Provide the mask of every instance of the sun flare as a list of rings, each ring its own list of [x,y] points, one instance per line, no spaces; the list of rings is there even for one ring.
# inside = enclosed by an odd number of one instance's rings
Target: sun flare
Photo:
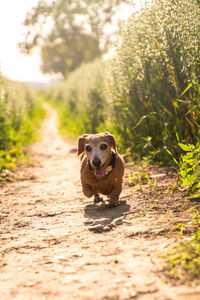
[[[52,77],[41,73],[40,69],[41,62],[40,58],[39,51],[35,51],[32,55],[28,56],[21,53],[18,47],[18,43],[22,38],[23,28],[22,24],[25,18],[26,14],[31,8],[37,4],[38,0],[22,0],[18,1],[8,0],[6,1],[1,1],[0,6],[0,36],[1,40],[0,55],[0,69],[2,74],[7,77],[14,80],[22,81],[26,81],[47,82],[53,79],[57,78],[57,76]],[[130,14],[130,11],[127,11],[125,7],[119,16],[122,18],[125,16]],[[135,0],[136,7],[139,7],[141,0]],[[53,0],[49,0],[50,2]]]

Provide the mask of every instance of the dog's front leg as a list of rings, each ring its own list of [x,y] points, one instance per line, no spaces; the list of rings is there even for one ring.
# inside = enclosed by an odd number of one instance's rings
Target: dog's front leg
[[[122,182],[119,182],[119,185],[116,185],[114,186],[112,191],[110,195],[109,196],[109,207],[115,207],[119,206],[119,196],[122,190]]]
[[[109,205],[108,205],[110,208],[119,206],[119,195],[118,197],[116,196],[114,197],[110,197],[109,201]]]
[[[86,197],[91,198],[95,193],[94,189],[92,188],[93,187],[87,184],[82,183],[82,188],[83,192]]]
[[[93,187],[87,184],[82,184],[82,186],[83,192],[86,197],[91,198],[94,194],[94,203],[98,203],[103,201],[103,197],[102,199],[97,192],[92,188]]]
[[[94,203],[98,203],[103,201],[103,198],[99,196],[99,195],[95,190],[94,197]]]

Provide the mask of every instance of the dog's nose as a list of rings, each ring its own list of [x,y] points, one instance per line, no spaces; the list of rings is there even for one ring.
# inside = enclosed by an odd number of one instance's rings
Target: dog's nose
[[[95,157],[92,162],[92,163],[95,167],[99,167],[101,163],[101,160],[99,158]]]

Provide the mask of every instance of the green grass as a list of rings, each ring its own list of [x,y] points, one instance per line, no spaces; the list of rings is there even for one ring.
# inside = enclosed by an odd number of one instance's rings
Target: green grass
[[[200,278],[200,214],[198,210],[194,207],[188,210],[196,210],[190,222],[183,224],[178,224],[172,231],[176,230],[180,230],[182,241],[178,243],[166,254],[167,258],[167,267],[169,271],[170,276],[183,282],[188,281],[192,281]],[[196,145],[190,144],[186,145],[179,142],[179,146],[184,152],[181,156],[179,161],[175,160],[178,165],[178,172],[179,178],[176,186],[176,190],[179,187],[184,187],[188,194],[188,198],[193,199],[197,201],[200,199],[200,171],[199,167],[200,155],[200,146],[198,142]],[[193,236],[189,238],[185,238],[184,231],[188,227],[194,232]]]
[[[8,171],[14,169],[19,161],[23,156],[23,147],[28,145],[36,140],[39,136],[38,130],[40,129],[41,121],[46,114],[41,101],[35,91],[23,84],[11,81],[1,77],[0,88],[1,93],[0,104],[0,173],[0,180],[7,179]]]
[[[190,240],[186,242],[182,242],[172,250],[168,254],[168,265],[170,269],[170,275],[174,278],[176,278],[184,282],[187,281],[191,281],[200,278],[200,228],[195,234],[193,238]]]
[[[182,241],[178,243],[170,250],[168,252],[166,256],[167,264],[166,266],[168,270],[171,277],[179,280],[183,282],[199,280],[200,276],[200,218],[199,211],[195,209],[195,213],[190,222],[186,224],[179,224],[179,228],[181,229]],[[185,238],[183,232],[186,227],[196,227],[196,232],[193,237]]]
[[[172,159],[166,150],[167,148],[177,160],[181,153],[179,142],[185,144],[189,142],[194,144],[200,139],[200,90],[199,81],[200,63],[199,56],[200,48],[199,35],[200,21],[199,17],[200,7],[196,1],[152,0],[151,5],[147,6],[137,14],[131,16],[127,23],[122,25],[119,34],[120,43],[116,48],[116,54],[113,59],[106,61],[99,59],[91,63],[83,65],[68,76],[66,80],[50,87],[47,92],[47,97],[53,99],[60,112],[62,132],[68,135],[76,136],[83,133],[96,133],[102,131],[110,131],[117,137],[120,148],[125,154],[133,159],[139,159],[147,158],[154,162],[164,164],[174,163]]]
[[[104,64],[101,60],[97,60],[92,63],[85,64],[69,75],[69,77],[64,81],[49,87],[46,92],[47,99],[57,108],[60,118],[60,127],[61,133],[68,137],[76,137],[84,133],[97,133],[100,127],[103,128],[106,120],[106,112],[107,104],[105,98],[105,91],[103,74],[104,70]]]
[[[47,99],[47,102],[54,108],[55,108],[58,114],[59,119],[59,123],[58,128],[61,135],[66,138],[71,139],[77,138],[78,136],[82,134],[83,130],[83,124],[82,119],[79,115],[78,113],[70,111],[62,102],[56,102],[55,100],[51,99]]]
[[[126,26],[122,26],[120,34],[121,43],[117,50],[117,55],[112,61],[110,91],[113,100],[114,114],[114,122],[124,148],[129,149],[130,156],[136,155],[140,158],[148,156],[153,161],[164,163],[171,163],[171,158],[166,151],[167,148],[172,152],[174,157],[178,158],[181,153],[178,143],[195,143],[199,140],[200,106],[199,67],[199,53],[200,49],[199,34],[200,23],[199,18],[200,8],[196,1],[151,0],[151,5],[147,6],[139,13],[130,18]]]

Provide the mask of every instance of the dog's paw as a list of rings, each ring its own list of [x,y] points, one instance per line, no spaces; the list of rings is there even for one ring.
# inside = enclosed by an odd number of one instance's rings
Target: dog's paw
[[[110,198],[108,206],[109,208],[118,207],[120,205],[118,199],[116,199],[112,200],[114,199],[111,200]]]
[[[94,199],[94,204],[97,203],[103,202],[103,197],[95,196]]]

